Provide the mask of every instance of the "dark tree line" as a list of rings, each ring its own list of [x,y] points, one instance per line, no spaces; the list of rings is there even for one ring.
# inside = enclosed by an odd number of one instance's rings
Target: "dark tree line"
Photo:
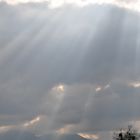
[[[115,132],[113,136],[113,140],[139,140],[140,136],[140,135],[137,130],[132,127],[133,126],[128,126],[128,128],[126,129],[122,129],[117,132]]]

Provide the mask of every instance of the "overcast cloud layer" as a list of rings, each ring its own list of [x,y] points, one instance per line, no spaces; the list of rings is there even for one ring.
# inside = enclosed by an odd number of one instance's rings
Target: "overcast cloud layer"
[[[51,133],[49,132],[68,133],[87,134],[94,139],[108,139],[111,131],[115,128],[119,128],[127,125],[131,123],[136,123],[139,129],[140,119],[140,62],[140,17],[138,13],[111,5],[88,5],[84,7],[79,7],[72,5],[66,5],[60,8],[55,9],[51,9],[42,3],[31,3],[15,5],[11,5],[1,2],[0,5],[0,91],[0,133],[10,130],[22,129],[40,134]]]

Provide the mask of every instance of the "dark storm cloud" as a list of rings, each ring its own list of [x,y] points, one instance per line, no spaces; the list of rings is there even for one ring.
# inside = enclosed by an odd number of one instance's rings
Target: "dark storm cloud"
[[[140,80],[139,48],[139,14],[113,6],[105,5],[101,6],[95,5],[80,8],[73,6],[67,6],[55,9],[48,9],[47,6],[32,4],[21,4],[17,6],[11,6],[1,2],[0,7],[0,81],[0,125],[7,125],[22,123],[35,117],[41,114],[46,116],[48,122],[41,122],[38,128],[40,131],[55,130],[62,128],[68,125],[74,125],[72,132],[89,131],[110,130],[115,127],[118,127],[133,120],[139,120],[140,112],[138,108],[139,104],[138,102],[140,98],[139,93],[139,88],[132,87],[127,83]],[[65,89],[62,98],[56,87],[60,84],[64,84]],[[103,88],[98,91],[96,89],[99,85]],[[4,120],[2,116],[8,116]],[[108,88],[104,87],[109,84]]]

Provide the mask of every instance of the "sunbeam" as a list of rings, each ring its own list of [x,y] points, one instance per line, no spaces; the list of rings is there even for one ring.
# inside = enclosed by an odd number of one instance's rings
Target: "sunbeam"
[[[140,63],[140,39],[140,15],[139,11],[140,4],[140,0],[47,0],[0,0],[0,92],[0,139],[5,140],[13,139],[22,140],[34,139],[35,140],[63,140],[69,139],[76,140],[84,140],[88,139],[93,140],[111,140],[111,133],[115,128],[119,128],[131,123],[139,128],[140,116]]]
[[[17,34],[15,38],[6,44],[5,47],[2,48],[0,54],[1,52],[0,58],[0,62],[1,64],[4,60],[5,62],[7,58],[8,60],[10,56],[11,57],[14,53],[15,56],[15,52],[19,50],[24,50],[24,49],[26,46],[26,42],[28,45],[28,40],[29,42],[31,41],[27,39],[29,38],[27,37],[34,32],[37,27],[38,29],[38,25],[39,27],[40,25],[37,18],[41,16],[39,12],[36,16],[37,17],[33,17],[31,20],[32,22],[30,23],[24,27],[24,29]],[[25,47],[22,45],[20,44],[25,44]],[[33,23],[36,23],[34,24],[32,24],[33,21]]]

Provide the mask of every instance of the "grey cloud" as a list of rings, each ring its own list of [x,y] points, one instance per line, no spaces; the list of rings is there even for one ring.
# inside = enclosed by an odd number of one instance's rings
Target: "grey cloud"
[[[110,130],[114,127],[130,121],[134,119],[139,119],[139,93],[139,88],[135,89],[125,84],[127,82],[132,81],[138,81],[140,77],[139,52],[138,46],[139,38],[139,15],[136,13],[112,6],[106,5],[101,6],[95,5],[79,8],[72,6],[68,6],[61,8],[51,10],[41,5],[38,6],[30,4],[11,6],[1,2],[0,15],[1,20],[0,25],[0,80],[0,116],[5,115],[12,116],[7,120],[0,119],[0,125],[17,123],[15,121],[22,122],[40,114],[46,115],[51,128],[55,130],[70,124],[74,124],[75,126],[72,131],[89,131]],[[64,94],[64,98],[59,102],[52,94],[51,89],[61,83],[65,85],[68,89]],[[104,86],[109,83],[111,83],[109,88],[102,91],[96,94],[95,88],[98,85]],[[47,125],[45,122],[43,128],[49,129]],[[55,112],[55,117],[53,116]],[[59,108],[55,110],[59,106]]]
[[[63,100],[60,108],[56,114],[55,117],[53,124],[54,126],[52,127],[60,128],[66,125],[73,125],[73,127],[69,130],[72,132],[77,132],[77,133],[81,131],[83,132],[88,131],[86,132],[95,131],[110,131],[114,129],[114,128],[118,128],[123,127],[130,123],[133,120],[139,120],[139,98],[140,100],[139,91],[140,89],[135,90],[135,89],[125,84],[116,83],[115,85],[110,85],[110,88],[108,88],[98,92],[96,92],[92,85],[86,87],[88,88],[84,90],[82,85],[76,87],[72,86],[73,90],[70,88],[65,94],[66,97]]]
[[[81,137],[78,135],[64,135],[50,134],[43,136],[37,136],[33,133],[25,131],[13,130],[15,131],[11,131],[3,134],[0,134],[0,138],[4,140],[18,139],[25,140],[47,140],[45,139],[50,140],[57,140],[55,139],[60,140],[71,140],[69,139],[78,140],[86,140],[86,139]]]

